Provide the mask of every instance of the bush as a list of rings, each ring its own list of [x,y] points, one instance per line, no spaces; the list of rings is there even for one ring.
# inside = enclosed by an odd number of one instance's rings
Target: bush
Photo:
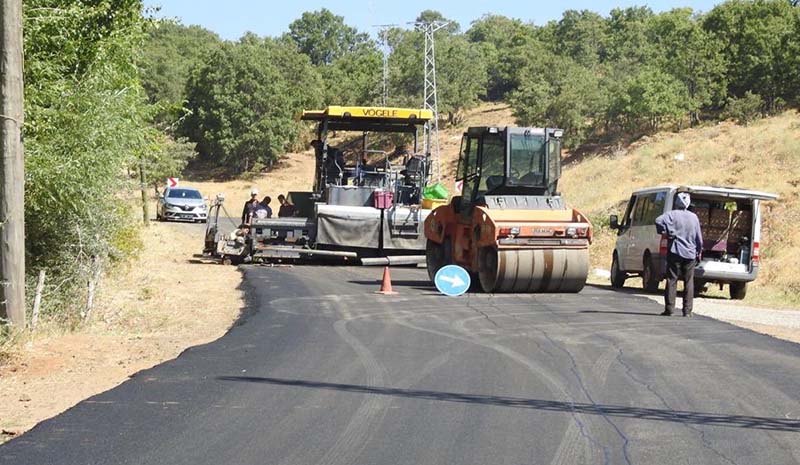
[[[763,116],[764,102],[760,95],[747,91],[743,97],[739,98],[735,97],[731,97],[727,99],[727,104],[722,115],[723,119],[733,119],[739,124],[746,125]]]

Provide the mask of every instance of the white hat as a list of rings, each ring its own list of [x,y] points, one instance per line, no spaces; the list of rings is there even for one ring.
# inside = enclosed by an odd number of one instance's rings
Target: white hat
[[[251,197],[252,196],[260,194],[259,193],[257,188],[252,188],[250,192]]]

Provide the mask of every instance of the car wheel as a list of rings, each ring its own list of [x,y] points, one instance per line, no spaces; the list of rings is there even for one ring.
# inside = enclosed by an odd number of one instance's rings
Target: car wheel
[[[660,281],[661,280],[657,279],[655,268],[653,264],[653,261],[649,253],[644,255],[643,264],[642,278],[643,284],[643,289],[648,292],[654,292],[658,291]]]
[[[731,282],[729,285],[729,290],[730,298],[734,300],[741,300],[746,297],[747,287],[747,282]]]
[[[611,274],[610,278],[612,288],[619,289],[624,287],[624,284],[627,278],[627,274],[619,268],[619,261],[616,253],[612,256]]]

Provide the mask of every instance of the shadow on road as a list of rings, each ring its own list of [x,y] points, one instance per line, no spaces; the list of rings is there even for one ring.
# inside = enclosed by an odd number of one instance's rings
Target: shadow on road
[[[280,386],[287,386],[409,398],[439,401],[475,404],[549,411],[599,415],[607,417],[627,418],[688,424],[753,429],[775,431],[800,432],[800,420],[697,412],[574,402],[569,402],[511,397],[419,390],[322,382],[302,380],[261,377],[231,376],[220,376],[216,380],[257,383]]]
[[[410,287],[419,290],[428,290],[435,289],[431,282],[428,280],[400,280],[392,279],[392,285],[396,286]],[[381,284],[381,279],[376,279],[372,280],[349,280],[348,283],[373,287],[375,286],[379,287]]]
[[[598,314],[609,314],[630,315],[653,316],[660,316],[659,313],[647,312],[642,312],[620,311],[609,311],[587,310],[582,310],[577,313]]]

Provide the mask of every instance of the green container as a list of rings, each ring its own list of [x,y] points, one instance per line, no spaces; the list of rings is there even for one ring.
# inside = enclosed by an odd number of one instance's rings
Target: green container
[[[426,187],[423,191],[423,198],[430,199],[441,199],[445,200],[449,198],[449,193],[447,189],[441,183],[437,183],[433,185]]]

